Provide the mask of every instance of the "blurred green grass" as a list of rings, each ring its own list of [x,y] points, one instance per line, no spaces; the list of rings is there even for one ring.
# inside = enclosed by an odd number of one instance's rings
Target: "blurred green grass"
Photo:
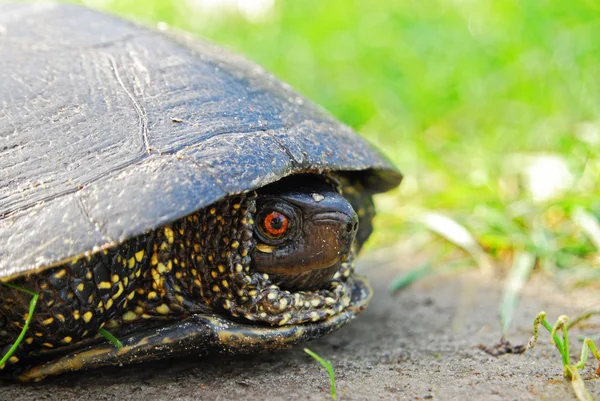
[[[144,21],[163,21],[243,53],[271,71],[367,137],[397,164],[407,177],[399,190],[378,198],[379,229],[371,245],[393,245],[399,238],[437,237],[413,216],[432,210],[450,217],[467,229],[487,253],[499,261],[511,261],[514,251],[533,253],[540,267],[552,270],[569,267],[584,272],[584,280],[594,278],[599,262],[593,235],[600,213],[599,190],[600,106],[600,3],[590,0],[563,2],[544,0],[413,0],[397,1],[305,0],[301,1],[265,0],[86,0],[85,4]],[[446,244],[433,247],[425,240],[434,258],[447,256]]]

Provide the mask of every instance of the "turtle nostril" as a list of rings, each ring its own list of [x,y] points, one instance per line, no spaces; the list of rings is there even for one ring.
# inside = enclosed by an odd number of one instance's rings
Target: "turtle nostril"
[[[356,233],[358,229],[358,222],[351,222],[346,225],[346,231],[349,233]]]

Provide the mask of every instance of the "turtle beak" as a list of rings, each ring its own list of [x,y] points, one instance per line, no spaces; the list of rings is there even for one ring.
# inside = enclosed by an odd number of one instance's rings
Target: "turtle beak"
[[[312,250],[301,255],[300,259],[297,264],[296,269],[300,271],[308,271],[334,265],[346,259],[349,253],[355,238],[358,227],[358,217],[352,209],[348,211],[329,211],[317,214],[305,225],[305,233],[306,249]]]

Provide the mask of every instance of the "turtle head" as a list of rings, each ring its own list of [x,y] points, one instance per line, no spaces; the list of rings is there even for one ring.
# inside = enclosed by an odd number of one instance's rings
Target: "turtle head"
[[[340,269],[342,263],[348,259],[354,243],[358,229],[358,216],[349,202],[329,183],[314,176],[302,176],[292,180],[284,180],[260,191],[256,200],[255,226],[254,233],[256,244],[251,255],[253,269],[258,272],[267,273],[273,283],[283,289],[294,290],[308,290],[320,288],[330,281]]]
[[[232,318],[275,325],[288,325],[321,321],[345,312],[349,308],[363,308],[370,292],[362,279],[352,275],[355,256],[371,230],[371,195],[360,189],[357,181],[342,182],[342,176],[309,174],[287,177],[257,190],[225,198],[198,213],[196,220],[192,217],[190,223],[196,227],[194,235],[199,245],[191,248],[194,267],[189,278],[182,277],[180,288],[189,288],[189,293],[212,308],[229,314]]]

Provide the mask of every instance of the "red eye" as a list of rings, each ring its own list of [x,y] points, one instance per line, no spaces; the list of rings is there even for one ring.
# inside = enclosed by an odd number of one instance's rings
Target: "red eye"
[[[264,222],[264,227],[267,233],[272,236],[277,237],[283,235],[286,231],[288,227],[288,221],[287,217],[280,213],[274,211],[270,213],[265,217]]]

